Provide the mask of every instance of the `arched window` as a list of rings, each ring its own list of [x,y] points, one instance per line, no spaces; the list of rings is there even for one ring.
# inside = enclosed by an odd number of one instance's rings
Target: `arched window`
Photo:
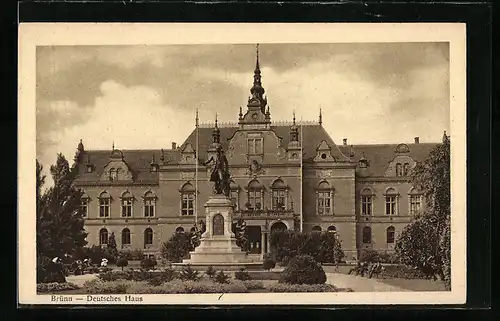
[[[320,226],[313,226],[312,229],[313,232],[321,232],[322,230]]]
[[[247,192],[248,194],[248,201],[246,205],[249,210],[257,209],[258,210],[262,209],[263,199],[263,190],[262,185],[256,180],[254,180],[249,183]]]
[[[386,215],[396,215],[398,210],[397,207],[398,199],[398,195],[396,191],[392,188],[389,188],[386,192],[385,197],[386,211]]]
[[[175,233],[184,233],[184,228],[179,226],[179,227],[176,228]]]
[[[147,228],[144,232],[144,248],[148,248],[152,246],[153,244],[153,232],[151,228]]]
[[[370,227],[367,226],[363,228],[362,235],[362,240],[363,244],[371,244],[372,238],[372,231]]]
[[[423,198],[422,192],[415,188],[414,189],[413,187],[409,193],[409,214],[411,215],[415,215],[419,213],[421,211]]]
[[[334,226],[329,226],[327,230],[329,232],[335,233],[336,231],[336,227]]]
[[[87,218],[88,216],[88,211],[89,203],[90,199],[86,193],[84,193],[81,197],[80,207],[81,209],[82,216],[83,218]]]
[[[396,176],[402,176],[403,172],[402,174],[402,164],[398,163],[396,165]]]
[[[276,210],[282,210],[286,209],[287,205],[287,187],[281,179],[277,179],[272,185],[271,187],[272,191],[272,208]]]
[[[121,213],[122,217],[132,217],[133,199],[133,197],[131,193],[127,191],[126,191],[122,194],[121,199],[121,209],[122,207]]]
[[[231,180],[230,183],[230,198],[232,203],[235,207],[235,210],[239,210],[239,187],[235,182]]]
[[[404,163],[403,168],[403,176],[407,176],[409,175],[410,167],[409,163]]]
[[[328,215],[333,214],[332,193],[332,189],[329,183],[325,181],[324,181],[319,184],[316,192],[317,194],[317,211],[318,215]]]
[[[393,244],[395,241],[395,228],[392,226],[391,226],[387,228],[386,233],[386,240],[387,244]]]
[[[99,244],[102,245],[107,245],[108,243],[108,232],[106,228],[102,228],[99,232]]]
[[[144,195],[144,217],[154,217],[155,215],[156,196],[153,192],[149,191],[147,191]]]
[[[364,188],[361,192],[361,214],[364,215],[372,215],[373,211],[373,198],[374,196],[372,190],[368,188]]]
[[[181,215],[184,216],[190,216],[194,215],[195,207],[195,188],[189,183],[185,183],[181,189]]]
[[[286,231],[287,229],[287,225],[282,222],[276,222],[271,225],[271,233],[277,231]]]
[[[122,247],[126,247],[131,244],[131,234],[129,229],[128,228],[124,228],[121,233],[121,239]]]
[[[117,170],[116,170],[113,168],[112,167],[109,171],[109,177],[110,181],[115,181],[117,178]]]
[[[110,217],[110,205],[111,199],[110,195],[106,192],[102,192],[99,197],[99,217],[101,218],[105,218]]]

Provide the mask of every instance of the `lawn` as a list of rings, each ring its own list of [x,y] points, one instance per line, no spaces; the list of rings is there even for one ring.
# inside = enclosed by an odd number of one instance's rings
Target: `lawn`
[[[446,291],[444,282],[440,281],[441,280],[436,281],[425,279],[410,279],[395,278],[391,279],[375,279],[379,282],[409,290],[414,291]]]

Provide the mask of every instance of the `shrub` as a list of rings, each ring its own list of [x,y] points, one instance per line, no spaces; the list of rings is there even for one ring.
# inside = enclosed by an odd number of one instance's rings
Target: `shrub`
[[[360,256],[360,257],[359,261],[362,262],[372,263],[376,263],[380,261],[380,256],[378,252],[373,250],[363,250]]]
[[[151,269],[155,269],[153,268],[157,265],[157,261],[155,259],[151,258],[146,258],[141,261],[141,268],[148,270]]]
[[[227,284],[230,283],[230,279],[229,275],[225,274],[223,271],[219,271],[215,276],[214,281],[217,283],[223,284]]]
[[[393,278],[414,279],[426,279],[429,277],[420,271],[420,270],[403,265],[388,265],[384,266],[381,272],[378,276],[378,278]]]
[[[290,258],[291,257],[285,256],[281,259],[280,264],[281,266],[286,267],[288,264],[290,260]]]
[[[99,280],[108,282],[111,281],[115,281],[120,279],[124,279],[127,277],[111,271],[107,271],[109,272],[105,272],[98,274],[98,276]]]
[[[70,282],[62,283],[52,282],[54,283],[45,283],[37,284],[37,292],[39,293],[56,292],[58,291],[73,290],[81,288],[75,284]]]
[[[136,282],[129,287],[127,287],[127,293],[142,294],[185,294],[192,293],[190,294],[209,293],[246,293],[248,291],[243,282],[239,281],[226,284],[215,283],[211,281],[202,280],[200,281],[193,281],[189,280],[185,281],[177,280],[172,280],[174,281],[167,282],[159,286],[151,286],[144,282]]]
[[[181,280],[185,280],[185,281],[189,280],[190,281],[197,281],[202,278],[201,277],[199,274],[199,272],[192,269],[191,265],[187,265],[187,267],[183,269],[180,273],[180,276]]]
[[[247,280],[243,281],[244,286],[249,290],[259,289],[263,289],[265,288],[263,283],[262,281],[254,280]]]
[[[276,261],[274,259],[270,258],[265,258],[263,262],[263,267],[265,270],[269,270],[275,267],[276,265]]]
[[[312,256],[305,255],[301,255],[296,257],[292,259],[284,270],[281,274],[280,278],[279,283],[302,284],[324,284],[326,281],[326,275],[321,265],[317,262],[316,262]]]
[[[94,279],[95,280],[86,281],[84,284],[85,291],[89,294],[123,294],[127,293],[127,290],[131,285],[130,281],[115,281],[105,282],[100,280]]]
[[[59,263],[54,263],[50,258],[43,256],[39,256],[37,259],[37,283],[55,283],[53,282],[61,283],[65,283],[66,281],[63,265]]]
[[[328,284],[290,284],[278,283],[269,287],[269,292],[339,292],[339,289],[332,285]]]
[[[205,272],[205,274],[210,278],[208,279],[213,279],[213,278],[217,272],[215,268],[213,266],[209,266]]]
[[[125,268],[128,264],[128,260],[124,257],[121,257],[121,258],[117,260],[116,264],[117,266],[122,268],[122,272],[124,270],[124,266]]]
[[[161,253],[162,257],[171,262],[180,262],[188,256],[189,252],[194,250],[190,237],[187,233],[174,233],[170,239],[165,243],[164,242],[162,246]]]
[[[250,280],[251,278],[248,272],[245,268],[241,268],[240,270],[235,272],[235,279],[239,280],[244,281]]]

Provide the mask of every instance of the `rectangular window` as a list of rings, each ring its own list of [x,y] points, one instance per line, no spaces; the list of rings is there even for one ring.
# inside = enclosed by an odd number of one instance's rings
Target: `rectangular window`
[[[131,217],[132,215],[132,199],[128,199],[128,198],[122,200],[122,217]]]
[[[263,154],[263,139],[261,138],[249,138],[247,144],[247,153],[250,154]]]
[[[144,216],[147,217],[154,217],[155,209],[155,200],[153,199],[145,199],[144,204]]]
[[[262,199],[261,197],[262,195],[260,190],[250,190],[248,193],[248,201],[250,206],[249,209],[261,209],[262,207]]]
[[[318,192],[318,201],[317,206],[319,215],[327,215],[332,213],[331,208],[331,193],[329,192]]]
[[[81,201],[81,206],[80,204],[82,211],[82,217],[85,218],[88,216],[88,205],[89,201],[88,198],[82,198]]]
[[[372,196],[362,196],[361,200],[362,210],[362,215],[372,215]]]
[[[194,208],[195,194],[193,193],[183,193],[182,196],[181,213],[183,216],[190,215],[194,215]]]
[[[275,209],[285,209],[285,201],[286,191],[281,189],[277,189],[279,190],[273,190],[272,193],[272,208]]]
[[[99,200],[99,217],[109,217],[110,215],[110,199],[106,198],[104,198]]]
[[[230,196],[232,204],[235,206],[236,210],[238,210],[239,206],[239,202],[238,197],[239,195],[238,190],[231,190],[230,192]]]
[[[410,215],[414,215],[418,213],[421,210],[422,196],[418,195],[411,195],[410,198]]]
[[[386,215],[395,215],[396,213],[396,201],[397,197],[395,196],[386,196]]]

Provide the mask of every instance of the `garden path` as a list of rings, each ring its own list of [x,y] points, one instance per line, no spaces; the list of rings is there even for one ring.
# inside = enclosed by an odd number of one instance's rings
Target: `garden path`
[[[352,275],[348,275],[339,273],[326,273],[327,277],[327,283],[334,285],[339,288],[350,288],[356,292],[408,292],[409,290],[394,286],[386,284],[380,282],[375,279],[369,279],[364,277]]]

